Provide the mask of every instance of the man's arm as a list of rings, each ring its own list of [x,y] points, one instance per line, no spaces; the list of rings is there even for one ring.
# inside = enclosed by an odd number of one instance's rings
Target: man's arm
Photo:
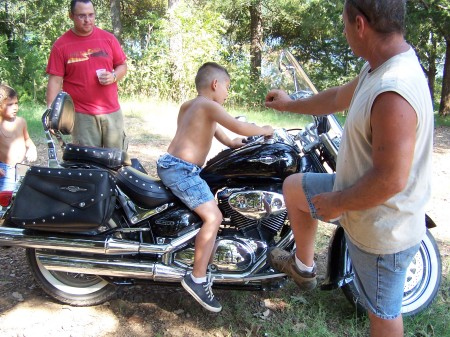
[[[50,107],[53,101],[61,90],[62,89],[63,77],[54,75],[49,75],[48,85],[47,86],[46,99],[47,107]]]
[[[118,66],[114,69],[114,72],[116,76],[116,80],[118,81],[124,78],[127,72],[127,64],[125,61],[125,63]]]
[[[342,191],[321,194],[313,198],[314,205],[319,209],[318,214],[327,220],[336,218],[346,211],[367,209],[381,204],[404,189],[407,183],[414,154],[416,135],[417,116],[415,111],[405,99],[395,92],[385,92],[378,96],[373,105],[371,115],[372,139],[372,151],[373,167],[362,178],[349,188]]]
[[[283,90],[272,90],[267,94],[265,102],[266,107],[281,111],[285,111],[311,115],[323,115],[345,110],[349,107],[353,94],[358,83],[359,78],[357,77],[347,84],[337,87],[330,88],[317,94],[307,98],[298,100],[292,100]]]

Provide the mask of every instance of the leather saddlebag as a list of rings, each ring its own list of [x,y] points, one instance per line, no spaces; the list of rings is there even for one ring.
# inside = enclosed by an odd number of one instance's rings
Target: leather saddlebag
[[[107,170],[99,169],[78,169],[31,167],[27,172],[15,197],[11,213],[11,220],[18,225],[26,228],[57,232],[76,232],[91,231],[106,223],[112,215],[115,203],[115,179]]]

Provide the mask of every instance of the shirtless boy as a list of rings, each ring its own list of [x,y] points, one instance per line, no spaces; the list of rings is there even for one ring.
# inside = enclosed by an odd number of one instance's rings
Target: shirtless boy
[[[22,162],[25,158],[30,162],[37,160],[37,153],[36,148],[28,133],[26,120],[17,116],[18,108],[18,96],[14,89],[6,85],[1,84],[0,87],[0,191],[14,190],[15,186],[15,165]]]
[[[237,148],[243,145],[243,136],[231,140],[225,133],[221,126],[237,134],[245,136],[264,135],[270,135],[274,132],[271,126],[260,127],[253,124],[239,121],[228,114],[222,106],[227,97],[231,78],[225,68],[213,62],[204,63],[199,69],[195,79],[198,96],[193,99],[182,104],[179,111],[176,134],[168,148],[167,153],[161,156],[157,163],[157,172],[163,183],[192,210],[196,212],[202,220],[203,224],[195,240],[194,264],[192,273],[186,275],[182,281],[182,286],[206,309],[213,312],[220,312],[222,308],[221,304],[215,299],[211,289],[212,281],[206,277],[207,268],[214,246],[217,233],[222,220],[222,215],[215,201],[214,196],[207,184],[200,176],[201,168],[204,164],[214,137],[223,144],[231,148]]]

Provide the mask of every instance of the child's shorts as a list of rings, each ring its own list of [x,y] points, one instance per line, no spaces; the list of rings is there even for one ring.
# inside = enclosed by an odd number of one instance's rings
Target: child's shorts
[[[187,206],[192,210],[209,201],[214,200],[214,196],[206,182],[200,176],[201,168],[194,164],[190,163],[166,153],[161,156],[157,162],[157,173],[163,183],[167,187]]]
[[[5,172],[4,176],[0,177],[0,191],[14,191],[16,185],[15,178],[15,167],[6,164],[2,162],[0,162],[0,168]]]

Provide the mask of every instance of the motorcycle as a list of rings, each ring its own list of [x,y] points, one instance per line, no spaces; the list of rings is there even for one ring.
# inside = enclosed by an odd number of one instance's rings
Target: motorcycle
[[[160,181],[148,175],[137,159],[129,159],[126,153],[118,150],[66,144],[64,136],[70,134],[73,127],[75,111],[69,94],[60,92],[51,107],[43,113],[42,122],[48,145],[48,167],[30,166],[21,178],[15,191],[0,193],[0,204],[6,208],[0,228],[0,245],[26,248],[27,261],[37,284],[54,299],[75,306],[88,306],[100,304],[111,298],[120,286],[142,283],[165,285],[178,284],[193,265],[195,237],[202,224],[200,218],[177,199]],[[213,192],[223,217],[208,269],[216,288],[260,290],[269,290],[281,288],[287,280],[286,275],[270,267],[267,261],[267,253],[274,246],[294,252],[295,245],[282,192],[282,185],[285,177],[298,172],[334,172],[342,129],[334,115],[320,117],[314,116],[313,121],[302,129],[276,129],[272,137],[249,137],[244,145],[237,149],[225,149],[207,162],[201,173]],[[415,314],[425,309],[434,299],[439,288],[441,276],[441,261],[438,248],[429,230],[410,266],[405,287],[402,311],[405,315]],[[324,290],[341,288],[352,305],[360,306],[358,290],[353,281],[354,276],[342,228],[338,225],[329,243],[327,275],[320,287]],[[269,75],[277,86],[292,85],[294,100],[306,97],[317,92],[303,69],[289,52],[283,51]],[[427,228],[436,227],[435,223],[427,216],[424,220]],[[56,140],[61,147],[63,161],[58,159]]]

